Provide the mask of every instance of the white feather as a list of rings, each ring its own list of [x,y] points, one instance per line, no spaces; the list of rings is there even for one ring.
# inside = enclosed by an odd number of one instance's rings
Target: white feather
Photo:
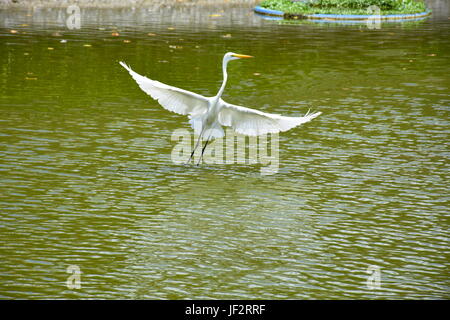
[[[160,103],[165,109],[183,115],[196,116],[204,113],[208,110],[209,102],[207,98],[195,93],[168,85],[154,80],[152,80],[135,72],[123,62],[119,62],[130,74],[142,90]]]
[[[231,127],[238,133],[250,136],[256,136],[271,133],[277,133],[286,131],[311,120],[322,114],[319,112],[309,114],[309,111],[304,117],[290,117],[267,113],[252,109],[227,103],[221,99],[219,101],[221,110],[218,115],[219,123],[222,125]]]
[[[213,97],[209,98],[186,90],[181,89],[150,79],[135,72],[123,62],[119,62],[130,74],[142,90],[160,103],[167,110],[180,114],[189,116],[191,126],[196,134],[205,139],[223,137],[224,132],[221,126],[228,126],[234,129],[238,133],[250,136],[256,136],[271,133],[277,133],[286,131],[300,125],[313,119],[321,114],[321,112],[309,114],[309,111],[304,117],[290,117],[267,113],[260,111],[240,106],[227,103],[220,98]],[[226,82],[226,66],[227,60],[224,60],[224,85]],[[211,105],[217,102],[216,109]],[[218,110],[218,114],[212,110]],[[215,116],[215,120],[210,118]]]

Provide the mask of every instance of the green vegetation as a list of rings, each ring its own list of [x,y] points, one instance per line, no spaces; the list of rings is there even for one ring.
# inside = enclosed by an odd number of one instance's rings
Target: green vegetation
[[[301,1],[281,0],[264,0],[260,5],[261,7],[269,9],[282,11],[286,13],[295,14],[312,14],[316,13],[329,14],[371,14],[367,8],[373,5],[378,6],[381,10],[381,15],[394,14],[409,14],[418,13],[426,11],[425,3],[421,0],[305,0]]]

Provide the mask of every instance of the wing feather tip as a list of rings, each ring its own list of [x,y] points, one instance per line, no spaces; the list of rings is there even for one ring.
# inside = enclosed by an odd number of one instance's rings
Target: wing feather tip
[[[305,116],[298,118],[303,120],[303,124],[304,122],[308,122],[321,115],[323,113],[319,111],[314,113],[308,114],[308,112]]]
[[[130,72],[131,70],[131,68],[126,64],[122,61],[119,61],[119,64],[123,67]]]

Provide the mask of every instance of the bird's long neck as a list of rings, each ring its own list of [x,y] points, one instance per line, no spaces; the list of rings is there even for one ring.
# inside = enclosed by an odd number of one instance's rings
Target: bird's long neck
[[[227,82],[227,67],[228,61],[224,59],[223,62],[222,69],[223,67],[223,82],[221,86],[217,95],[217,97],[219,97],[220,98],[223,93],[224,90]]]

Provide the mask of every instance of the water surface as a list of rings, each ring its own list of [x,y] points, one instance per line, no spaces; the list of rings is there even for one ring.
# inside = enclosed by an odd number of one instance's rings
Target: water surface
[[[7,13],[0,30],[0,171],[0,297],[5,298],[239,299],[414,299],[449,299],[449,231],[448,196],[450,20],[431,18],[419,23],[383,24],[381,29],[370,30],[363,25],[282,24],[255,16],[248,8],[235,8],[228,11],[182,9],[153,12],[142,10],[82,11],[82,29],[67,30],[64,10]],[[259,165],[227,165],[181,166],[171,162],[172,131],[189,127],[185,117],[170,113],[144,94],[117,62],[124,60],[140,73],[166,83],[206,95],[215,95],[222,80],[220,65],[223,54],[228,51],[251,54],[255,59],[229,63],[230,79],[223,98],[229,102],[273,113],[301,115],[311,108],[324,114],[310,123],[280,135],[280,167],[277,174],[262,177]],[[73,290],[66,288],[67,266],[78,265],[81,271],[81,289]],[[380,267],[381,288],[367,287],[368,266]]]

